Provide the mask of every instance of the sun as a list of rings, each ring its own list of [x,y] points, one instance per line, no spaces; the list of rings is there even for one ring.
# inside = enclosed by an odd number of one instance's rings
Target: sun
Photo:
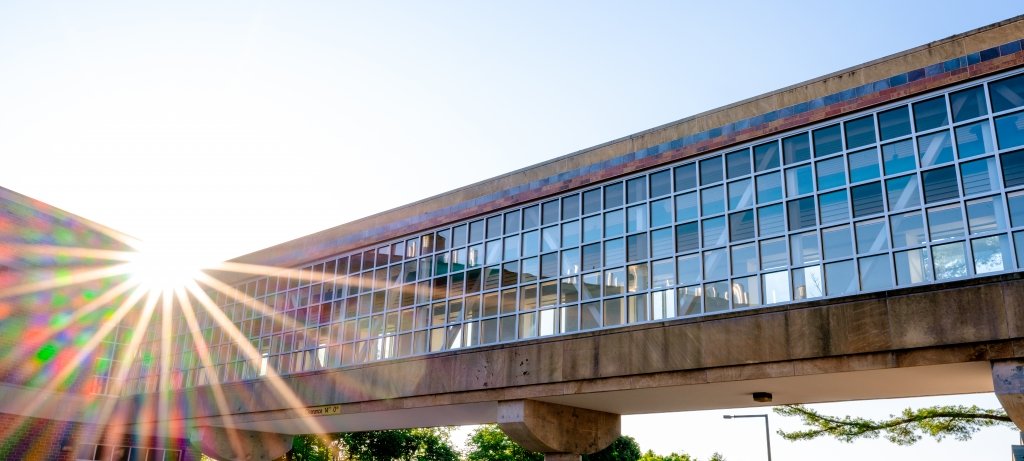
[[[205,266],[194,254],[186,250],[170,245],[159,245],[149,244],[140,246],[130,259],[128,263],[128,273],[132,280],[140,286],[154,292],[171,292],[176,289],[184,287],[198,277]]]

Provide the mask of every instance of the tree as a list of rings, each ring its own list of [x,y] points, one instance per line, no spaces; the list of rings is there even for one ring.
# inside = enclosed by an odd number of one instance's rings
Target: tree
[[[991,410],[974,406],[963,406],[957,405],[928,407],[915,410],[910,408],[905,409],[898,415],[890,415],[889,419],[875,420],[850,416],[838,417],[825,415],[802,405],[788,405],[775,408],[775,413],[782,416],[792,416],[799,417],[808,429],[789,432],[781,430],[777,433],[787,440],[808,440],[823,436],[831,436],[843,442],[850,442],[862,438],[876,438],[880,436],[898,445],[910,445],[918,441],[926,434],[939,442],[948,436],[961,441],[969,440],[980,428],[996,426],[1015,427],[1003,409]]]
[[[528,451],[513,441],[497,426],[493,424],[480,426],[472,432],[468,445],[470,450],[467,454],[467,460],[472,461],[543,461],[544,454]]]
[[[333,434],[323,437],[312,435],[301,435],[295,437],[292,448],[284,458],[287,461],[335,461],[340,453],[344,454],[341,459],[355,461],[389,461],[393,460],[412,461],[458,461],[461,457],[451,444],[448,428],[427,428],[421,429],[388,430]]]
[[[680,454],[674,452],[667,455],[657,455],[651,450],[649,450],[642,455],[639,461],[699,461],[698,459],[686,453]],[[720,454],[716,452],[712,456],[708,461],[725,461],[725,458]]]
[[[635,439],[629,436],[620,436],[607,447],[596,453],[581,456],[583,461],[637,461],[641,459],[642,455],[641,449]]]

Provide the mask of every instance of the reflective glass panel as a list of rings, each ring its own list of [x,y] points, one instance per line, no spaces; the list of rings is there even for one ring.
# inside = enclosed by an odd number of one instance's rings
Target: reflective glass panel
[[[848,199],[846,189],[836,191],[822,194],[819,197],[819,206],[821,223],[824,224],[848,220],[849,216]]]
[[[826,160],[817,162],[815,167],[817,174],[817,184],[818,190],[825,190],[844,185],[846,184],[846,174],[845,169],[844,160],[841,156]]]
[[[704,301],[705,313],[718,312],[728,310],[729,306],[729,299],[730,295],[729,284],[726,280],[721,282],[704,284]]]
[[[851,189],[853,213],[855,217],[862,217],[883,212],[883,200],[881,182],[873,182],[871,183],[855,186]]]
[[[1011,226],[1016,227],[1024,225],[1024,192],[1016,192],[1007,195],[1007,199],[1009,211]]]
[[[647,205],[639,205],[637,206],[633,206],[626,209],[627,223],[627,232],[637,232],[646,230],[648,221],[647,214]]]
[[[732,283],[733,305],[736,309],[757,306],[761,304],[760,297],[759,278],[757,275],[743,278],[733,279]]]
[[[694,188],[697,186],[696,168],[696,163],[690,163],[674,168],[674,182],[676,193]]]
[[[733,182],[728,185],[729,210],[734,210],[749,207],[753,205],[753,187],[751,179],[746,179]]]
[[[829,260],[847,257],[853,255],[853,243],[849,226],[845,225],[822,230],[822,245],[824,253],[824,257]]]
[[[605,231],[604,234],[606,238],[621,235],[625,230],[624,214],[623,210],[615,210],[617,211],[606,212],[604,215],[604,227]]]
[[[677,271],[680,285],[685,285],[698,283],[701,278],[701,267],[699,255],[695,254],[691,255],[683,256],[677,258]]]
[[[695,250],[699,247],[699,235],[697,221],[676,226],[676,247],[678,252],[683,252]]]
[[[747,175],[751,173],[751,167],[750,152],[747,148],[742,150],[726,154],[727,171],[727,175],[729,179],[735,178],[741,176]]]
[[[583,214],[589,214],[594,213],[601,210],[601,189],[595,189],[583,192]]]
[[[925,243],[927,238],[924,228],[923,218],[920,210],[915,212],[896,215],[890,217],[893,242],[893,247],[896,248],[919,245]]]
[[[820,258],[818,247],[818,238],[816,230],[791,236],[791,243],[790,248],[792,261],[793,265],[801,265],[809,263],[818,262]]]
[[[802,133],[785,138],[782,141],[784,158],[786,165],[806,160],[810,158],[810,141],[807,133]]]
[[[922,167],[928,167],[951,162],[953,159],[953,151],[949,133],[946,129],[939,132],[918,137],[918,149]]]
[[[920,132],[944,126],[948,123],[945,99],[943,95],[923,101],[919,102],[913,104],[914,117],[916,130]]]
[[[865,291],[872,291],[888,289],[892,287],[891,272],[889,257],[887,254],[867,257],[858,259],[861,289]]]
[[[850,153],[848,157],[849,165],[850,182],[854,183],[879,177],[880,173],[877,149],[873,148],[857,152]]]
[[[955,92],[950,94],[950,104],[954,123],[978,117],[987,114],[987,110],[983,86],[980,85]]]
[[[1018,112],[1016,113],[1000,117],[995,119],[996,131],[996,135],[1000,149],[1004,149],[1024,145],[1024,112]]]
[[[731,248],[732,256],[731,260],[732,266],[732,275],[743,275],[758,272],[758,265],[755,242],[747,244],[735,246]]]
[[[650,196],[654,198],[669,194],[672,192],[671,174],[670,170],[664,170],[650,174]],[[563,211],[565,206],[563,202]]]
[[[626,195],[627,203],[633,203],[647,199],[646,181],[647,183],[646,177],[642,177],[634,178],[626,181]]]
[[[1003,211],[1003,201],[999,196],[980,199],[967,202],[966,207],[968,219],[968,226],[970,234],[976,234],[991,231],[1006,229],[1005,219]]]
[[[960,164],[961,178],[961,182],[965,196],[989,192],[998,187],[998,169],[994,158],[984,158],[986,159],[977,160]]]
[[[905,176],[886,180],[887,197],[890,211],[897,211],[919,206],[920,204],[920,195],[917,176],[913,174]]]
[[[663,228],[651,232],[651,257],[661,257],[671,255],[675,253],[673,232],[672,228]]]
[[[902,106],[878,113],[878,120],[881,138],[883,141],[899,137],[910,134],[911,130],[909,114],[907,106]]]
[[[809,299],[821,297],[824,291],[824,281],[820,266],[810,266],[793,270],[793,290],[792,295],[794,300]]]
[[[801,166],[801,167],[786,169],[786,181],[787,197],[793,197],[813,192],[813,173],[810,165]]]
[[[604,252],[605,266],[607,267],[625,264],[625,244],[622,238],[610,240],[604,242]]]
[[[701,185],[706,185],[722,181],[723,179],[723,163],[721,155],[711,158],[699,161],[700,167],[700,171]]]
[[[909,139],[899,142],[888,144],[882,146],[883,159],[885,174],[890,175],[912,170],[916,168],[915,156],[912,141]]]
[[[940,207],[932,208],[927,211],[930,235],[932,241],[938,241],[964,236],[963,225],[964,220],[959,203]]]
[[[956,170],[954,166],[950,166],[923,172],[922,177],[925,202],[930,203],[959,197],[959,193],[956,175]]]
[[[999,112],[1024,105],[1024,74],[996,81],[989,84],[989,90],[993,111]]]
[[[943,280],[960,277],[968,275],[965,252],[964,242],[956,242],[952,243],[933,246],[932,251],[934,270],[936,280]]]
[[[722,249],[707,251],[703,253],[704,272],[704,280],[710,280],[723,279],[727,277],[729,272],[728,261],[728,254],[727,249]]]
[[[690,286],[677,289],[678,313],[685,316],[700,314],[702,311],[701,305],[702,299],[702,286]]]
[[[702,221],[702,239],[704,248],[724,245],[727,241],[726,226],[724,217],[715,217],[717,218],[706,219]]]
[[[753,210],[746,210],[740,212],[729,214],[729,224],[730,240],[734,242],[754,238],[754,215]]]
[[[813,131],[814,148],[816,157],[820,157],[825,156],[839,152],[843,149],[840,125],[836,124],[831,126],[818,129]]]
[[[992,236],[975,239],[971,241],[972,251],[974,259],[974,268],[976,274],[982,274],[1005,271],[1012,269],[1009,240],[1006,235],[1001,234]]]
[[[769,236],[779,234],[785,232],[785,223],[784,210],[782,204],[773,205],[762,207],[758,209],[758,231],[760,236]]]
[[[984,154],[995,150],[994,140],[993,140],[989,123],[986,119],[985,121],[975,123],[958,127],[955,130],[958,156],[962,159]]]
[[[762,275],[764,291],[764,303],[769,304],[788,302],[791,300],[790,295],[789,276],[788,271],[779,271],[781,272],[767,273]]]
[[[650,221],[652,227],[658,227],[670,224],[672,221],[672,209],[673,207],[671,198],[667,198],[650,203]]]
[[[869,115],[845,122],[846,143],[848,150],[876,142],[874,120],[873,115]]]
[[[769,169],[776,168],[780,165],[778,141],[773,141],[756,146],[753,149],[754,156],[755,172],[760,172]]]
[[[781,175],[777,172],[756,176],[757,200],[758,204],[779,200],[782,198],[782,186]]]
[[[855,230],[857,245],[858,254],[870,253],[884,250],[889,248],[888,241],[888,236],[885,227],[885,219],[878,219],[874,220],[855,223]]]
[[[766,270],[788,266],[788,255],[785,238],[779,238],[760,242],[761,266],[761,270]]]
[[[858,279],[853,260],[825,264],[825,272],[827,292],[828,296],[834,296],[854,293],[857,291]]]
[[[903,286],[932,281],[930,256],[927,249],[914,249],[909,251],[896,252],[894,256],[897,280],[897,285]]]
[[[724,212],[725,210],[725,206],[724,195],[722,186],[713,186],[715,187],[706,188],[701,190],[701,211],[703,216],[707,216]]]
[[[696,192],[689,192],[675,197],[676,209],[676,221],[687,221],[697,219],[698,215],[698,198]]]
[[[802,199],[792,200],[787,203],[787,219],[790,231],[801,229],[807,227],[812,227],[816,225],[816,214],[814,197],[807,197]]]

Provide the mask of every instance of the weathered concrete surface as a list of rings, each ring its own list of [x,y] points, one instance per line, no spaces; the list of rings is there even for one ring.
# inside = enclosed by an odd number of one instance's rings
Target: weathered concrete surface
[[[205,454],[220,461],[271,461],[282,457],[292,448],[293,436],[289,435],[253,431],[226,429],[217,427],[198,427],[190,431],[190,442]]]
[[[575,455],[595,453],[610,445],[620,434],[620,415],[531,400],[498,401],[497,422],[500,428],[514,441],[527,450],[548,454],[564,454]]]
[[[992,361],[992,375],[994,391],[1001,404],[1020,431],[1024,431],[1024,359],[1011,359],[1007,360]]]

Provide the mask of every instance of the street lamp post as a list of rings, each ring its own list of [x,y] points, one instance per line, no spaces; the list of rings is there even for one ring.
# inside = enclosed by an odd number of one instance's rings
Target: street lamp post
[[[765,424],[766,437],[767,453],[768,461],[771,461],[772,457],[771,455],[770,438],[770,432],[768,418],[768,414],[754,414],[750,415],[723,415],[723,419],[746,418],[764,418]]]

